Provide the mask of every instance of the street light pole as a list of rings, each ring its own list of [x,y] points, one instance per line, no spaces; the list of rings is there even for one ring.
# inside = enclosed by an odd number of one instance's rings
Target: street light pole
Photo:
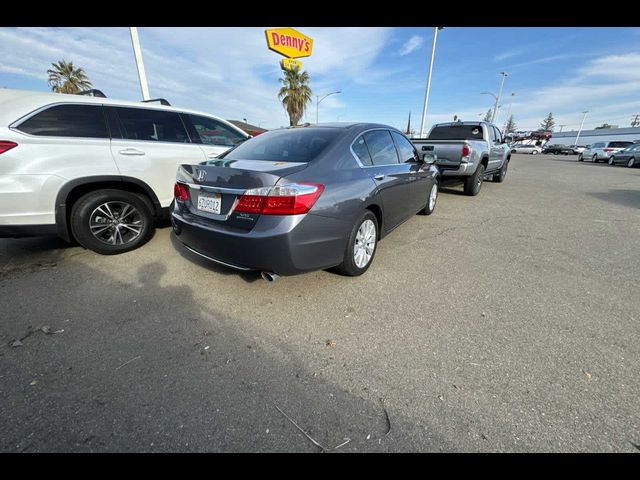
[[[129,27],[136,63],[139,79],[143,100],[149,100],[150,98],[148,85],[143,62],[141,49],[137,29],[137,27]]]
[[[497,111],[498,107],[501,97],[504,83],[505,79],[508,74],[505,72],[499,72],[502,76],[502,78],[498,96],[497,96],[491,123],[495,124],[495,120],[497,116]]]
[[[576,137],[575,144],[576,145],[578,145],[578,140],[583,127],[586,116],[589,111],[583,111],[583,116],[581,124]]]
[[[343,93],[340,91],[336,91],[325,95],[321,98],[318,97],[320,96],[316,96],[316,124],[318,124],[319,123],[318,118],[319,107],[319,103],[327,97],[334,94],[338,94]]]
[[[423,138],[424,134],[424,130],[426,121],[428,102],[432,72],[433,65],[438,31],[445,27],[434,27],[434,31],[429,65],[424,102],[422,119],[421,123],[420,132],[419,138]]]

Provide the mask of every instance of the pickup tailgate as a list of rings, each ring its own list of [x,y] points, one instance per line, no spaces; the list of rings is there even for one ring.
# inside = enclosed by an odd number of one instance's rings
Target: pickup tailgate
[[[463,140],[440,140],[414,139],[412,141],[419,153],[433,153],[437,156],[436,165],[442,169],[458,169],[462,161],[463,146],[471,149],[470,142]]]

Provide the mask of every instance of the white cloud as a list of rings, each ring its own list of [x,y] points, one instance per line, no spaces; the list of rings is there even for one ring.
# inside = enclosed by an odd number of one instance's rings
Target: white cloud
[[[405,42],[398,53],[402,56],[404,56],[409,54],[421,47],[424,41],[423,37],[418,35],[414,35]]]
[[[521,55],[527,51],[523,48],[517,48],[519,49],[515,49],[504,51],[494,56],[494,62],[499,62],[515,56]]]

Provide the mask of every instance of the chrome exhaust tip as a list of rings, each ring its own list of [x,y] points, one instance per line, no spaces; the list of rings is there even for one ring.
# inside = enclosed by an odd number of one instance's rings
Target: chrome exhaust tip
[[[272,272],[261,271],[261,276],[265,281],[272,282],[276,281],[279,277],[280,276]]]

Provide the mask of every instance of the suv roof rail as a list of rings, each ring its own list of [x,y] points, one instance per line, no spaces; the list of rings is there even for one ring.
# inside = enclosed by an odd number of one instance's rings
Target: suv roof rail
[[[86,90],[76,93],[79,95],[93,96],[96,97],[107,98],[105,94],[100,90],[96,89],[88,89],[90,90]]]
[[[158,98],[156,99],[142,100],[142,102],[147,103],[154,102],[158,102],[162,105],[168,106],[172,106],[171,105],[166,99],[162,98]]]

